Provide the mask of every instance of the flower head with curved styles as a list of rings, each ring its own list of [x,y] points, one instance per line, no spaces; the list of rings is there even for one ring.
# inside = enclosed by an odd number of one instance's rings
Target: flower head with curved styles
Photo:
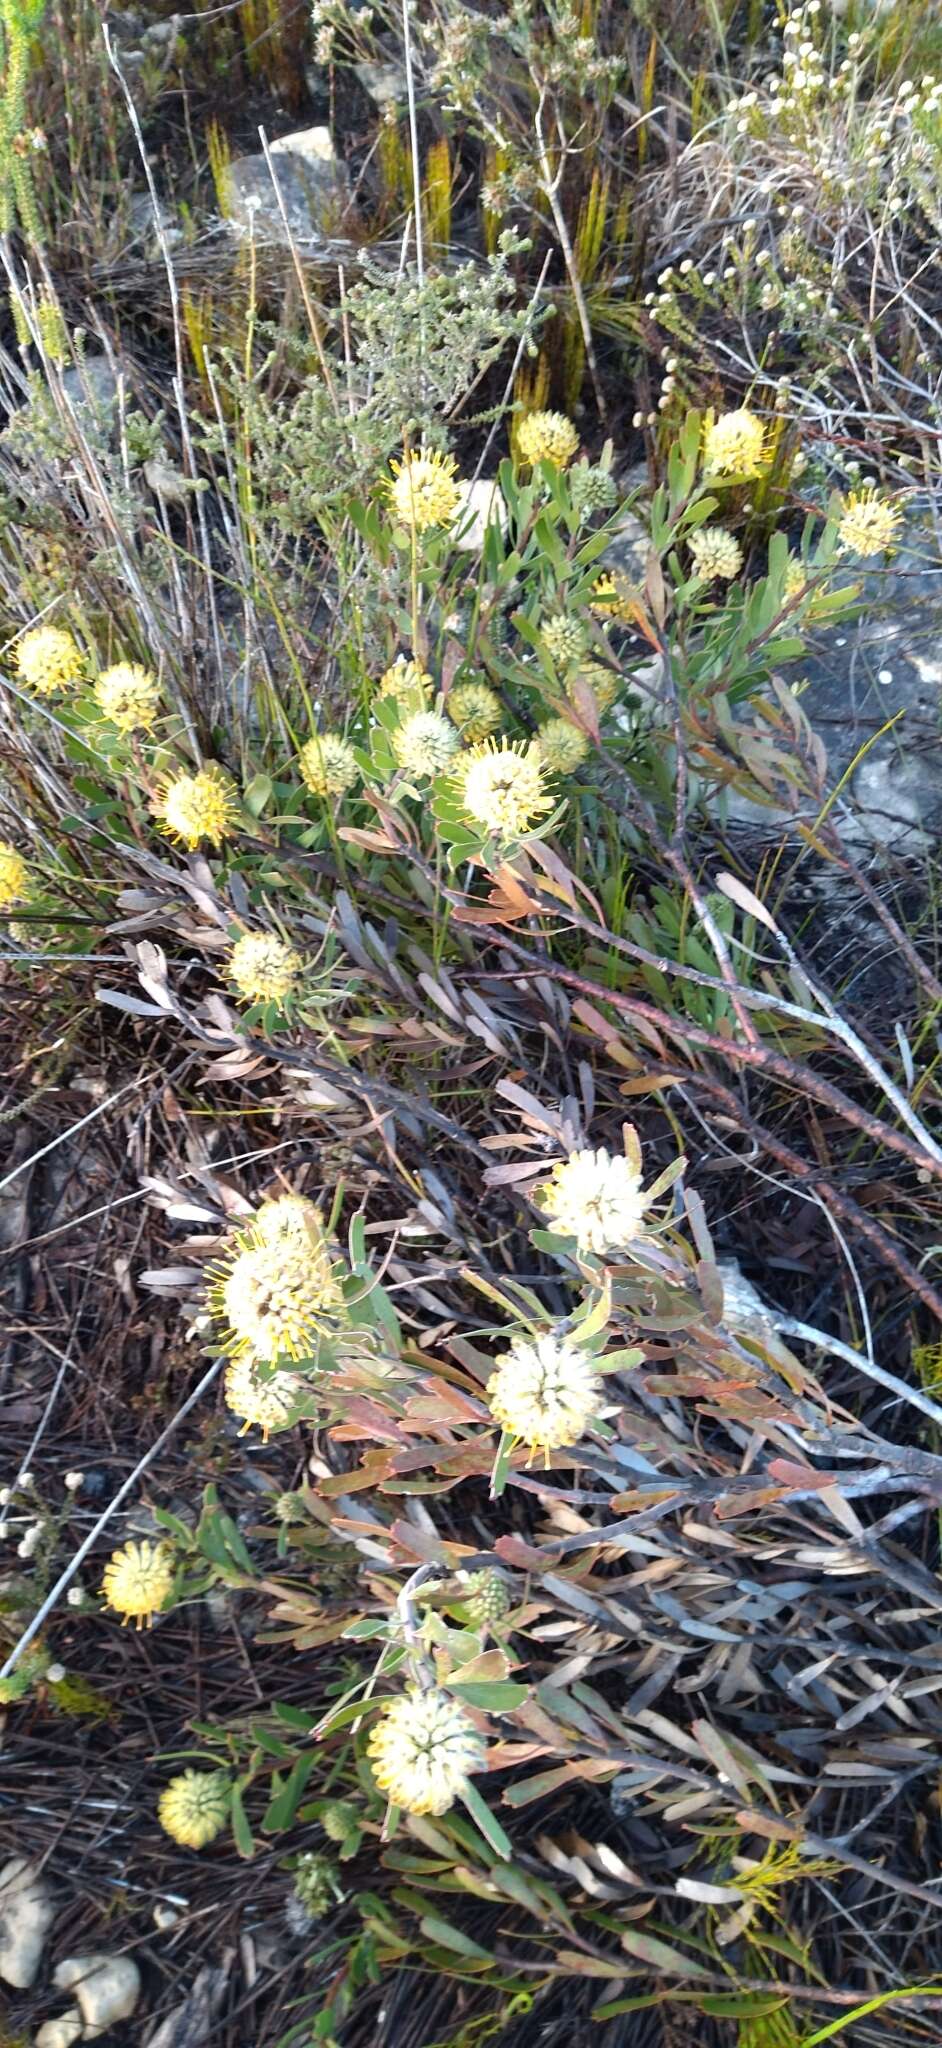
[[[268,1380],[262,1380],[250,1356],[234,1360],[226,1369],[223,1386],[226,1407],[244,1425],[239,1433],[244,1435],[250,1427],[258,1427],[266,1443],[271,1432],[286,1428],[292,1420],[299,1383],[294,1375],[280,1372]]]
[[[479,744],[499,729],[504,715],[500,697],[488,684],[472,680],[458,685],[449,693],[446,702],[447,713],[467,745]]]
[[[458,746],[458,737],[454,727],[443,714],[433,711],[422,710],[411,713],[391,736],[392,750],[399,765],[406,773],[416,778],[432,778],[446,770]]]
[[[155,1614],[162,1609],[173,1588],[175,1574],[172,1552],[166,1544],[144,1541],[130,1541],[113,1553],[103,1572],[101,1592],[106,1604],[126,1622],[134,1620],[139,1628],[150,1624]]]
[[[766,435],[762,420],[748,408],[741,408],[721,415],[707,424],[704,436],[704,470],[710,476],[733,476],[750,479],[761,472],[766,452]]]
[[[577,1150],[555,1167],[549,1178],[534,1193],[552,1227],[562,1235],[575,1238],[580,1252],[601,1255],[625,1247],[640,1235],[645,1204],[639,1169],[625,1155],[611,1155],[606,1148]]]
[[[156,721],[160,708],[160,691],[154,674],[141,665],[133,663],[118,663],[101,672],[94,683],[93,696],[100,714],[121,732],[150,731]]]
[[[413,660],[400,657],[384,673],[380,680],[376,693],[378,699],[389,698],[421,708],[427,705],[433,691],[434,684],[432,675]]]
[[[461,490],[456,478],[456,464],[453,457],[423,446],[417,451],[404,455],[402,462],[392,461],[393,480],[389,487],[391,500],[396,516],[403,526],[421,534],[430,528],[451,525],[460,503]]]
[[[540,410],[529,413],[521,420],[516,431],[516,444],[521,461],[532,466],[541,460],[547,460],[562,470],[571,462],[579,446],[579,433],[567,416],[557,411]]]
[[[635,609],[639,600],[639,594],[622,570],[602,571],[593,584],[589,608],[598,617],[604,619],[608,618],[620,623],[631,623],[635,616]]]
[[[841,516],[838,526],[838,538],[841,551],[866,558],[886,553],[894,544],[903,519],[899,508],[880,496],[874,486],[868,486],[861,490],[850,493],[841,503]]]
[[[29,871],[27,864],[14,846],[8,842],[0,841],[0,911],[27,897],[29,887]]]
[[[212,1312],[225,1326],[224,1345],[233,1358],[276,1365],[280,1360],[314,1357],[322,1337],[342,1319],[343,1293],[333,1267],[319,1212],[309,1203],[300,1214],[300,1198],[292,1196],[290,1212],[277,1203],[264,1204],[257,1218],[236,1234],[230,1254],[213,1273],[210,1300]],[[280,1213],[280,1227],[275,1222],[274,1212]]]
[[[269,933],[245,933],[236,942],[229,957],[228,976],[238,996],[250,1004],[262,1002],[281,1005],[296,989],[303,965],[300,955],[277,936]]]
[[[458,797],[468,818],[494,838],[508,843],[529,833],[553,807],[554,797],[547,784],[545,764],[538,743],[492,739],[471,749],[457,768]]]
[[[742,566],[743,556],[739,542],[728,529],[720,525],[707,524],[692,531],[687,540],[696,575],[706,581],[716,579],[733,581]]]
[[[548,720],[538,728],[536,739],[545,764],[553,773],[566,774],[574,772],[586,758],[589,751],[589,742],[585,733],[567,718],[555,717]]]
[[[533,1342],[515,1337],[508,1351],[497,1359],[497,1368],[487,1384],[487,1397],[492,1413],[502,1428],[534,1451],[550,1452],[577,1443],[601,1407],[601,1387],[590,1356],[582,1349],[548,1332]]]
[[[188,851],[195,851],[204,839],[218,848],[232,833],[238,821],[238,805],[233,784],[223,769],[214,763],[208,763],[192,774],[184,773],[165,779],[157,804],[157,817],[160,830]]]
[[[352,747],[336,733],[314,734],[300,750],[299,763],[303,780],[312,794],[324,798],[344,796],[357,783],[360,772]]]
[[[484,1740],[461,1705],[442,1689],[408,1691],[385,1706],[369,1737],[368,1753],[375,1781],[393,1804],[415,1815],[443,1815],[464,1792],[472,1775],[486,1766],[486,1748]]]
[[[229,1816],[231,1797],[231,1782],[227,1773],[220,1771],[198,1771],[189,1769],[171,1779],[160,1796],[157,1811],[159,1824],[172,1840],[184,1847],[199,1850],[211,1843],[225,1827]]]
[[[51,626],[40,626],[26,633],[17,643],[14,659],[18,677],[25,688],[37,697],[51,696],[82,681],[85,669],[84,657],[74,638],[67,630]]]

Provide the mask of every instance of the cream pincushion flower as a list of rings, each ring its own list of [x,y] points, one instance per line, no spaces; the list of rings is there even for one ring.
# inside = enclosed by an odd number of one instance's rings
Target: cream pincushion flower
[[[746,407],[720,415],[707,425],[704,437],[704,468],[708,475],[731,475],[746,478],[759,474],[765,457],[765,429],[760,418]]]
[[[13,845],[4,841],[0,843],[0,911],[21,900],[27,895],[29,886],[29,871],[26,863]]]
[[[573,772],[585,759],[589,750],[588,738],[581,729],[563,717],[555,717],[545,722],[537,731],[537,743],[546,766],[555,773],[567,774]]]
[[[226,1772],[186,1770],[172,1779],[161,1794],[158,1804],[159,1825],[177,1844],[197,1850],[210,1844],[226,1826],[230,1808],[231,1784]]]
[[[563,1236],[574,1237],[581,1252],[601,1255],[631,1243],[640,1233],[645,1204],[639,1172],[624,1155],[611,1155],[606,1148],[578,1150],[556,1166],[548,1180],[534,1192],[553,1228]]]
[[[84,658],[72,635],[66,630],[50,626],[40,626],[26,633],[17,644],[14,658],[18,677],[25,687],[38,697],[50,696],[81,681],[84,673]]]
[[[266,1442],[271,1431],[285,1428],[291,1420],[299,1385],[296,1375],[279,1372],[267,1380],[262,1380],[250,1356],[235,1359],[227,1368],[224,1379],[224,1396],[227,1408],[243,1423],[242,1435],[251,1426],[259,1427]]]
[[[172,1590],[175,1576],[172,1553],[167,1545],[144,1540],[140,1542],[130,1541],[112,1554],[103,1572],[101,1592],[108,1606],[126,1621],[136,1620],[138,1628],[150,1623],[154,1615],[161,1609]]]
[[[401,463],[393,459],[391,465],[394,475],[389,491],[396,515],[402,524],[420,533],[431,527],[451,525],[461,499],[460,484],[455,480],[456,464],[454,458],[423,446],[418,451],[406,455]]]
[[[538,744],[532,742],[491,739],[469,751],[457,770],[457,783],[460,802],[469,819],[500,841],[514,840],[529,832],[553,806],[553,795],[547,786],[545,766]]]
[[[124,733],[152,729],[160,709],[160,692],[155,676],[143,666],[133,663],[119,663],[100,673],[93,687],[94,699],[102,716]]]
[[[368,1752],[375,1781],[394,1805],[414,1814],[443,1815],[465,1791],[471,1776],[485,1767],[486,1751],[484,1740],[463,1708],[442,1689],[407,1692],[387,1705],[369,1737]]]
[[[315,1355],[321,1335],[336,1322],[342,1299],[341,1287],[334,1276],[326,1245],[306,1236],[285,1236],[275,1240],[247,1238],[215,1281],[213,1301],[217,1313],[227,1326],[226,1345],[233,1355],[273,1364],[283,1358],[295,1359]]]
[[[312,1244],[317,1250],[324,1245],[323,1219],[320,1210],[309,1198],[290,1192],[265,1200],[254,1215],[250,1227],[252,1241],[273,1244],[288,1242]]]
[[[182,774],[165,780],[157,805],[158,824],[163,832],[191,852],[205,839],[218,847],[232,832],[238,820],[238,807],[233,786],[225,772],[215,763],[209,763],[193,774]]]
[[[487,1397],[494,1417],[504,1429],[534,1450],[550,1451],[577,1443],[599,1411],[602,1389],[587,1352],[548,1333],[533,1342],[515,1338],[508,1351],[497,1359],[497,1369],[487,1384]]]
[[[352,747],[337,734],[325,733],[312,736],[301,749],[299,763],[303,780],[310,791],[320,797],[343,796],[354,786],[359,777],[359,769]]]
[[[696,574],[704,580],[720,579],[730,581],[737,575],[742,565],[743,557],[739,542],[729,530],[719,525],[706,525],[691,532],[687,541]]]
[[[901,511],[879,495],[874,486],[869,486],[842,499],[842,514],[838,527],[838,538],[842,551],[866,558],[886,553],[895,541],[902,519]]]
[[[433,711],[420,710],[412,713],[391,735],[392,750],[399,765],[406,773],[418,778],[433,778],[446,769],[458,747],[458,738],[452,723],[441,714]]]
[[[460,732],[462,739],[468,744],[480,743],[499,728],[503,717],[503,709],[500,698],[490,686],[484,683],[471,681],[458,685],[450,692],[446,701],[447,713]]]
[[[277,936],[269,933],[245,933],[234,945],[228,961],[228,975],[238,995],[248,1003],[267,1002],[282,1004],[295,989],[302,970],[301,956]]]
[[[531,466],[544,459],[563,469],[570,463],[578,448],[579,438],[576,428],[566,416],[558,411],[542,410],[532,412],[521,420],[516,431],[516,442],[521,461]]]

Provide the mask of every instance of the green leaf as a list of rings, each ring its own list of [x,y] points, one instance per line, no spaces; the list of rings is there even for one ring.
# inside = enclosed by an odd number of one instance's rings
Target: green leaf
[[[480,1946],[451,1924],[435,1916],[425,1915],[420,1922],[421,1931],[430,1939],[435,1941],[459,1954],[489,1962],[494,1960],[490,1952]]]
[[[513,1853],[512,1844],[500,1824],[474,1786],[469,1781],[461,1795],[462,1802],[481,1832],[500,1857],[508,1861],[512,1861]]]
[[[255,1843],[244,1808],[241,1783],[236,1782],[233,1787],[231,1796],[230,1813],[234,1843],[240,1856],[250,1861],[255,1855]]]
[[[273,786],[271,777],[263,773],[257,773],[246,786],[243,793],[243,800],[246,808],[253,817],[260,817],[271,798]]]
[[[317,1752],[312,1750],[299,1757],[289,1776],[270,1803],[262,1824],[264,1833],[278,1833],[289,1827],[294,1819],[307,1783],[317,1759]]]
[[[453,1681],[447,1683],[448,1690],[469,1705],[491,1712],[508,1712],[524,1704],[529,1696],[530,1688],[508,1680],[461,1683]]]

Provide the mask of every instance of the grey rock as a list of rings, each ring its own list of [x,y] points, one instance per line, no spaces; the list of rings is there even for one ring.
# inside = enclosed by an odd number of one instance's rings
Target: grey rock
[[[619,572],[633,583],[643,583],[650,549],[650,538],[642,521],[634,511],[627,510],[622,515],[609,543],[604,550],[599,561],[600,572]]]
[[[101,413],[109,412],[116,402],[118,394],[118,382],[116,374],[108,358],[102,355],[84,359],[80,366],[65,371],[62,378],[62,389],[71,406],[78,411],[85,409]]]
[[[363,61],[353,67],[357,76],[376,105],[381,108],[402,104],[407,96],[407,80],[404,67],[394,61]]]
[[[0,1869],[0,1978],[15,1989],[29,1989],[38,1974],[46,1936],[55,1916],[55,1908],[50,1890],[36,1865],[23,1856],[13,1856]]]
[[[161,252],[161,236],[166,246],[173,248],[183,241],[183,232],[174,209],[158,198],[156,208],[148,191],[132,195],[128,206],[127,219],[128,234],[135,245],[140,244],[147,258],[156,258]]]
[[[227,168],[227,214],[231,227],[243,234],[252,234],[257,241],[287,245],[290,239],[300,247],[323,246],[342,237],[345,216],[350,203],[349,179],[345,166],[315,138],[328,138],[327,131],[319,128],[281,139],[273,148],[271,171],[263,153],[233,160]],[[272,173],[277,180],[287,222],[287,230],[272,180]]]

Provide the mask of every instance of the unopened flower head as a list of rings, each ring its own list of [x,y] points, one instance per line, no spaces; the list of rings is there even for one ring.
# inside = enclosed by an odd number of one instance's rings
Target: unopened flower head
[[[640,1234],[645,1205],[639,1171],[625,1155],[611,1155],[606,1148],[577,1150],[555,1167],[549,1179],[535,1193],[554,1229],[564,1236],[576,1238],[580,1252],[601,1255],[628,1245]]]
[[[433,676],[413,660],[407,660],[401,657],[384,672],[380,680],[376,694],[379,699],[390,697],[400,702],[407,703],[415,708],[422,708],[428,703],[434,688]]]
[[[420,533],[432,527],[451,525],[459,505],[461,494],[456,477],[455,459],[436,450],[423,447],[403,457],[402,463],[392,460],[393,479],[390,494],[395,514],[402,524]]]
[[[805,562],[799,557],[791,554],[786,565],[783,586],[784,597],[791,600],[803,595],[808,586],[808,572]]]
[[[40,626],[26,633],[17,644],[14,658],[18,677],[25,688],[38,697],[51,696],[82,681],[85,667],[84,657],[72,635],[66,630],[51,626]]]
[[[538,728],[536,738],[545,766],[554,773],[569,774],[579,767],[589,753],[589,742],[585,732],[565,718],[555,717],[548,720]]]
[[[101,1592],[106,1604],[126,1621],[135,1620],[139,1628],[149,1623],[164,1605],[172,1590],[175,1576],[172,1552],[166,1544],[145,1541],[130,1541],[113,1553],[103,1572]]]
[[[488,1382],[487,1396],[493,1415],[501,1427],[534,1451],[550,1451],[577,1443],[600,1409],[600,1382],[592,1367],[592,1358],[582,1349],[549,1333],[532,1342],[516,1337],[507,1352],[497,1359],[497,1369]]]
[[[161,831],[189,851],[195,850],[204,839],[217,847],[232,833],[238,821],[239,812],[234,785],[219,765],[211,762],[192,774],[182,774],[165,780],[158,800],[157,815]]]
[[[369,1738],[368,1752],[375,1782],[395,1806],[417,1815],[443,1815],[465,1791],[472,1775],[485,1767],[486,1743],[461,1705],[442,1689],[407,1692],[385,1707]]]
[[[244,1435],[250,1427],[259,1427],[266,1443],[271,1432],[288,1427],[294,1412],[299,1383],[294,1375],[279,1372],[267,1380],[262,1380],[257,1367],[249,1356],[236,1359],[227,1367],[224,1379],[224,1397],[227,1408],[244,1425],[239,1433]]]
[[[273,1364],[284,1358],[293,1359],[315,1356],[321,1336],[337,1324],[343,1298],[325,1239],[317,1227],[276,1229],[271,1222],[256,1222],[236,1235],[232,1252],[213,1273],[210,1300],[214,1315],[226,1325],[224,1343],[233,1357]]]
[[[416,778],[433,778],[446,770],[458,746],[458,738],[454,727],[444,715],[435,711],[421,710],[410,714],[391,736],[392,750],[399,765],[406,773]]]
[[[137,730],[148,731],[153,727],[160,710],[160,692],[155,676],[143,666],[135,663],[119,663],[101,672],[96,679],[93,690],[94,700],[103,717],[126,734]]]
[[[469,681],[455,687],[449,694],[446,703],[447,712],[466,744],[479,744],[499,729],[503,716],[503,708],[499,696],[488,684]]]
[[[276,935],[268,933],[245,933],[234,945],[228,962],[228,976],[239,997],[250,1004],[262,1002],[281,1005],[296,989],[303,965],[300,955]]]
[[[515,840],[530,832],[553,807],[554,797],[546,782],[545,762],[536,742],[491,739],[471,749],[459,765],[456,778],[460,801],[468,818],[494,838],[505,842]]]
[[[591,689],[599,715],[603,715],[613,707],[619,692],[619,679],[615,673],[600,662],[589,661],[583,664],[566,678],[565,687],[567,697],[578,709],[580,700],[580,684],[586,684]]]
[[[841,515],[838,527],[838,538],[842,551],[866,558],[886,553],[895,542],[902,520],[901,510],[882,497],[872,485],[853,492],[842,500]]]
[[[489,1624],[502,1619],[510,1610],[512,1599],[510,1584],[504,1572],[487,1567],[469,1575],[465,1592],[465,1598],[473,1620],[480,1624]]]
[[[746,407],[722,415],[708,423],[704,436],[704,468],[708,475],[729,475],[745,478],[756,476],[763,466],[766,449],[765,429],[762,420]]]
[[[585,632],[580,622],[562,613],[544,620],[540,630],[540,637],[554,664],[561,670],[578,661],[585,650]]]
[[[314,795],[324,798],[344,796],[359,780],[359,769],[352,747],[338,735],[329,732],[312,736],[301,749],[299,760],[302,777],[307,787]]]
[[[516,442],[521,461],[532,466],[543,459],[561,468],[565,468],[572,460],[580,443],[578,433],[572,422],[559,411],[541,410],[529,413],[520,421],[516,431]]]
[[[27,895],[29,887],[29,868],[15,847],[8,842],[0,841],[0,911],[24,899]]]
[[[742,567],[743,555],[739,542],[729,530],[720,525],[706,525],[691,532],[688,539],[689,550],[692,557],[696,574],[704,580],[718,579],[732,581]]]
[[[188,1769],[171,1780],[161,1794],[158,1804],[158,1819],[161,1827],[179,1845],[196,1850],[204,1848],[215,1839],[225,1827],[229,1816],[231,1797],[231,1781],[225,1772]]]

